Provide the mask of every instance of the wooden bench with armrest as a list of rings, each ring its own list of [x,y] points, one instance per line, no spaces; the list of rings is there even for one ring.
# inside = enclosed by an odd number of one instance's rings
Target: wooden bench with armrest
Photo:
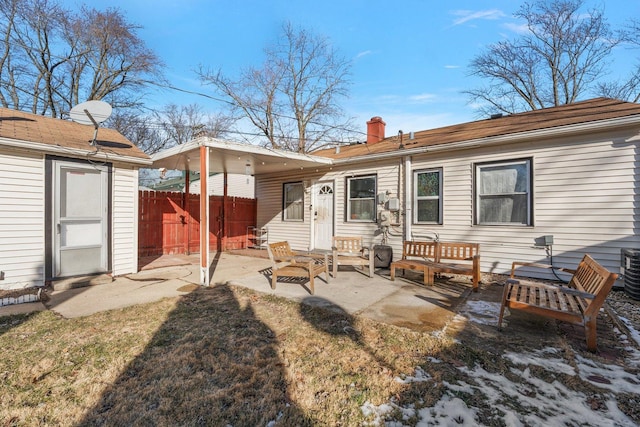
[[[279,277],[303,277],[309,279],[309,292],[314,295],[314,278],[325,272],[325,282],[329,283],[330,279],[329,275],[328,258],[328,254],[316,254],[293,251],[287,241],[273,243],[268,244],[268,254],[272,264],[271,288],[275,290],[277,281]]]
[[[390,268],[390,274],[391,280],[395,280],[396,269],[405,269],[422,271],[424,275],[424,284],[432,285],[434,281],[434,275],[438,273],[448,273],[472,276],[473,290],[477,291],[481,277],[480,264],[479,244],[475,243],[428,241],[404,241],[403,246],[403,254],[400,260],[392,262]]]
[[[505,284],[497,328],[501,329],[505,308],[518,310],[552,318],[557,320],[584,326],[588,350],[596,350],[596,322],[598,314],[618,275],[610,272],[586,253],[575,270],[555,267],[546,264],[519,262],[514,262],[512,266],[511,277]],[[559,285],[554,283],[527,281],[515,279],[516,268],[523,266],[548,269],[552,268],[573,274],[568,284]]]

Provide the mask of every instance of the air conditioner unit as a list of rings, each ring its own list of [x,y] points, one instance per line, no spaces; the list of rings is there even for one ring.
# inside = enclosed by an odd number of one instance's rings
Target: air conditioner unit
[[[624,248],[621,251],[621,261],[620,272],[624,279],[624,290],[632,299],[640,300],[640,249]]]

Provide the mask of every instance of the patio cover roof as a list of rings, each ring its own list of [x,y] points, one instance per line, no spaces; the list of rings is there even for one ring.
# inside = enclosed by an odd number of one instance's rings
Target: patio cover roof
[[[213,138],[202,137],[152,155],[152,168],[165,168],[169,170],[182,170],[201,171],[201,147],[207,148],[208,154],[209,172],[257,175],[267,173],[289,171],[297,169],[316,168],[323,166],[329,166],[334,162],[329,158],[272,149],[247,144],[235,143]]]
[[[257,175],[265,173],[278,172],[324,166],[329,166],[333,163],[331,159],[278,150],[274,150],[247,144],[234,143],[206,137],[201,137],[184,144],[157,153],[152,156],[152,168],[164,168],[171,170],[200,171],[201,176],[209,176],[210,172]],[[200,218],[205,218],[200,227],[200,283],[205,286],[209,285],[211,276],[210,271],[211,266],[208,243],[209,229],[209,210],[207,180],[203,178],[201,182],[200,199]]]

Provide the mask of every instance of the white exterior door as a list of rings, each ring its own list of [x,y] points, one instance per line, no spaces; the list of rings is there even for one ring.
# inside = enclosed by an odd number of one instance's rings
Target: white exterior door
[[[332,245],[332,241],[334,225],[334,189],[333,182],[318,182],[315,187],[317,190],[315,197],[315,209],[314,211],[315,219],[314,223],[315,249],[323,249],[330,250]]]
[[[107,215],[108,199],[108,174],[105,167],[71,162],[55,161],[53,169],[54,179],[53,216],[53,258],[54,276],[59,277],[106,272],[108,265],[108,239]]]

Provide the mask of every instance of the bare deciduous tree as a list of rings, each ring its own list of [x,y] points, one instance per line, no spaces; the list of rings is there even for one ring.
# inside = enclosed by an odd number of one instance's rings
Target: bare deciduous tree
[[[136,35],[137,27],[129,23],[118,9],[108,9],[104,12],[84,7],[77,15],[63,8],[52,0],[0,0],[0,36],[4,42],[0,56],[0,103],[5,107],[30,110],[34,113],[59,117],[77,103],[88,100],[108,100],[115,108],[139,106],[144,92],[150,81],[162,80],[162,62]]]
[[[150,79],[163,80],[160,73],[162,62],[135,33],[140,27],[128,23],[119,10],[110,8],[103,12],[83,7],[80,14],[74,17],[68,25],[67,42],[71,46],[74,42],[78,43],[78,55],[73,56],[67,63],[72,79],[81,83],[80,85],[72,85],[68,87],[69,95],[65,97],[71,100],[74,105],[83,99],[109,99],[113,106],[129,108],[139,106],[146,86]]]
[[[224,136],[233,123],[232,119],[221,114],[206,114],[200,105],[192,104],[185,106],[178,106],[174,104],[168,104],[160,111],[154,113],[155,119],[160,126],[164,134],[168,137],[170,146],[183,144],[201,135],[207,136],[215,138]]]
[[[633,102],[640,102],[640,62],[636,62],[636,66],[625,80],[619,81],[606,82],[599,85],[600,92],[602,96],[626,100]],[[631,49],[640,50],[640,20],[634,19],[628,22],[627,26],[620,31],[620,41]]]
[[[321,147],[333,139],[340,138],[345,131],[350,131],[352,127],[350,120],[344,120],[339,102],[347,93],[349,83],[350,63],[335,52],[326,38],[317,36],[304,29],[295,28],[289,23],[285,23],[279,43],[265,49],[266,59],[261,68],[246,68],[237,79],[230,79],[219,71],[213,72],[201,67],[199,75],[203,83],[211,85],[229,101],[238,115],[248,120],[266,139],[266,145],[298,152],[308,152]]]
[[[580,12],[584,0],[540,0],[524,4],[514,16],[526,21],[527,33],[520,37],[491,45],[471,62],[471,74],[488,79],[489,84],[482,88],[466,91],[473,102],[479,102],[489,105],[482,113],[497,112],[511,113],[571,103],[589,91],[595,89],[596,83],[605,73],[611,51],[618,42],[613,36],[601,10],[594,9],[585,14]]]
[[[116,129],[146,153],[153,154],[161,150],[185,143],[200,135],[216,138],[224,137],[233,124],[233,119],[223,114],[209,114],[204,112],[201,106],[194,104],[183,106],[178,106],[174,104],[168,104],[159,111],[155,111],[149,114],[143,115],[124,110],[124,112],[115,110],[108,122],[108,126]]]
[[[114,110],[107,123],[108,127],[118,130],[123,135],[147,154],[153,154],[164,148],[168,142],[168,138],[161,132],[152,115],[143,115],[125,110]]]

